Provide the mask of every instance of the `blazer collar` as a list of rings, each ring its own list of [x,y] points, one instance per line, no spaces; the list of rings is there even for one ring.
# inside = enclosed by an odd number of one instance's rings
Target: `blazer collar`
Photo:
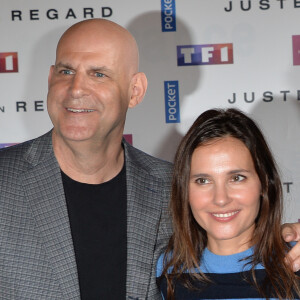
[[[154,253],[162,207],[162,200],[166,196],[163,194],[164,188],[164,182],[159,178],[150,174],[150,170],[141,163],[145,156],[126,143],[124,143],[125,147],[126,174],[127,182],[127,272],[127,295],[128,299],[135,299],[139,300],[146,299],[148,290],[153,272],[155,268]]]
[[[75,256],[65,198],[60,169],[52,149],[51,132],[33,141],[25,155],[26,160],[32,164],[32,168],[23,174],[21,179],[24,183],[25,194],[31,208],[43,245],[56,277],[60,285],[63,297],[61,299],[79,299],[80,295]]]

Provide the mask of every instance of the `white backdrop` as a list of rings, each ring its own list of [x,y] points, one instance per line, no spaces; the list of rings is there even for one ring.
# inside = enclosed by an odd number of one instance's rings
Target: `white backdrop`
[[[49,66],[54,63],[55,48],[59,37],[65,29],[75,22],[92,17],[103,17],[116,22],[130,30],[136,38],[140,48],[141,58],[140,69],[146,73],[149,81],[149,87],[143,103],[129,111],[125,132],[132,137],[133,145],[155,156],[172,161],[176,146],[191,124],[202,111],[214,107],[237,107],[250,114],[261,126],[269,142],[280,167],[283,183],[286,211],[286,221],[296,222],[300,217],[300,133],[300,87],[298,83],[300,78],[300,0],[176,0],[129,0],[125,1],[113,0],[75,0],[71,1],[53,0],[1,0],[0,19],[0,147],[21,142],[38,136],[52,128],[46,109],[47,79]],[[217,56],[219,48],[223,48],[221,58]],[[230,61],[230,49],[234,55]],[[169,90],[165,90],[164,86],[170,86]],[[17,56],[17,64],[13,61]],[[166,107],[170,115],[166,115]]]

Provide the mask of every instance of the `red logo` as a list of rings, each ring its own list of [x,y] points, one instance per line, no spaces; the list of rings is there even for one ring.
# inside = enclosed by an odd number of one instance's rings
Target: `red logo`
[[[123,134],[124,139],[130,144],[132,145],[133,143],[133,139],[132,134]]]
[[[0,148],[5,148],[18,144],[16,143],[3,143],[1,144],[0,142]]]
[[[300,65],[300,35],[294,35],[293,37],[292,35],[293,47],[293,65]]]
[[[0,53],[0,73],[9,73],[18,72],[18,53],[16,52],[8,52],[6,53]]]

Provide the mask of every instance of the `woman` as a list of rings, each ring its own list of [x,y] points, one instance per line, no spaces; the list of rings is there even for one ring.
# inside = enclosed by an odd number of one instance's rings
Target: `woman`
[[[176,153],[170,206],[172,215],[174,233],[170,240],[165,254],[160,257],[157,267],[157,281],[164,299],[253,299],[264,298],[299,299],[298,276],[290,270],[285,259],[285,254],[290,247],[282,241],[280,230],[282,211],[282,193],[280,180],[273,157],[261,132],[255,123],[240,111],[233,109],[226,110],[209,110],[200,115],[183,139]]]

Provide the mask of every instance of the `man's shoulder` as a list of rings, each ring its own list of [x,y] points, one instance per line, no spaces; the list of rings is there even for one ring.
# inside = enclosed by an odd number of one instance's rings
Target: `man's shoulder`
[[[34,161],[38,161],[41,156],[47,152],[51,151],[52,147],[51,142],[51,133],[49,132],[41,136],[9,147],[0,149],[0,166],[4,166],[7,165],[12,167],[16,162],[20,167],[21,161],[25,164],[31,163]]]
[[[173,164],[170,162],[157,158],[146,153],[141,150],[136,148],[129,144],[125,142],[124,145],[125,147],[126,163],[134,164],[136,167],[144,169],[154,175],[170,175],[170,172],[171,174],[173,168]]]

